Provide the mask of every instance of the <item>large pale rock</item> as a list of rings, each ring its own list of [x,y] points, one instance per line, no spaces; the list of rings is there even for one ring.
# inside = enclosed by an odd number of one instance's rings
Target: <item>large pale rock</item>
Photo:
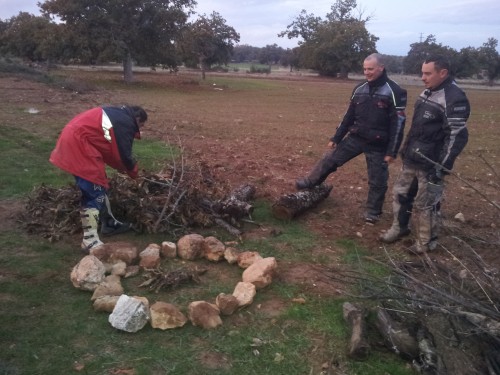
[[[201,258],[203,254],[204,237],[198,234],[189,234],[180,238],[177,243],[177,253],[180,258],[187,260],[193,260]]]
[[[149,307],[147,303],[145,303],[144,298],[140,298],[130,297],[123,294],[119,298],[113,311],[110,315],[108,321],[114,328],[128,332],[136,332],[143,328],[146,325],[150,318],[149,311]]]
[[[226,248],[224,252],[224,257],[229,264],[233,264],[237,262],[239,254],[239,252],[236,248],[232,247],[226,247]]]
[[[108,242],[101,246],[94,248],[90,250],[90,254],[95,256],[103,262],[110,263],[115,263],[119,261],[122,261],[129,265],[136,263],[138,258],[138,249],[133,245],[129,243],[125,242]]]
[[[184,326],[188,319],[177,307],[171,304],[159,301],[151,306],[150,310],[151,322],[151,327],[161,329],[163,330],[176,328]]]
[[[218,262],[224,258],[225,245],[220,240],[213,236],[208,237],[204,238],[203,251],[204,256],[208,261]]]
[[[232,315],[239,307],[239,302],[237,298],[235,296],[222,293],[220,293],[216,298],[216,304],[220,311],[223,315]]]
[[[160,264],[161,260],[160,254],[161,248],[159,245],[153,243],[148,245],[139,255],[140,259],[140,263],[139,264],[141,268],[146,269],[153,269],[157,268]]]
[[[126,275],[127,265],[124,261],[119,260],[111,265],[110,266],[109,273],[113,275],[116,275],[122,277]]]
[[[237,262],[239,267],[245,269],[247,268],[256,261],[264,258],[257,252],[253,251],[246,251],[244,252],[243,252],[238,255]]]
[[[232,294],[238,301],[240,307],[251,305],[256,294],[256,288],[254,284],[247,282],[238,282]]]
[[[177,256],[177,246],[174,242],[164,241],[161,245],[161,255],[166,258],[176,258]]]
[[[215,328],[222,325],[222,321],[220,317],[220,312],[219,308],[215,305],[204,301],[195,301],[190,303],[188,307],[189,315],[189,319],[194,326],[199,326],[205,329],[210,329]]]
[[[277,268],[277,263],[275,257],[269,257],[257,261],[244,270],[242,277],[242,281],[251,283],[255,285],[256,289],[261,289],[271,284],[275,269]]]
[[[91,296],[91,301],[95,301],[98,298],[105,296],[121,296],[124,292],[123,286],[121,284],[121,278],[116,275],[108,275],[105,279],[94,291],[92,298]]]
[[[80,261],[73,269],[70,276],[71,281],[76,288],[89,291],[94,291],[97,287],[97,286],[103,282],[105,278],[105,274],[106,270],[104,264],[96,257],[92,255],[88,255],[83,257]]]
[[[99,312],[105,312],[112,313],[120,296],[111,296],[107,295],[97,298],[93,303],[93,305],[94,311]]]

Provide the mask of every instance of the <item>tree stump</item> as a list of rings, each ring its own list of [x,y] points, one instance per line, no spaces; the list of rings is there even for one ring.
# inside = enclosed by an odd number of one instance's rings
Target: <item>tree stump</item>
[[[349,325],[351,329],[351,336],[348,355],[352,358],[357,359],[365,359],[369,353],[370,346],[366,338],[366,331],[365,327],[364,314],[363,310],[348,302],[343,304],[343,315],[344,319]]]
[[[273,204],[272,209],[272,213],[276,218],[284,220],[289,220],[294,218],[306,211],[317,206],[322,201],[328,197],[333,187],[333,186],[322,184],[311,189],[306,190],[281,196],[278,201]]]

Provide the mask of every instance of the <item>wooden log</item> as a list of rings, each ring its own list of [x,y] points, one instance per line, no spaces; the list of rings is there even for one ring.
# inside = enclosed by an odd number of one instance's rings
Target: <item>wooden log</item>
[[[247,202],[253,200],[255,196],[256,190],[255,186],[248,184],[243,184],[230,193],[230,197],[234,197],[236,199],[240,201]]]
[[[352,358],[357,359],[366,359],[369,353],[370,346],[366,338],[366,332],[364,316],[364,311],[360,308],[346,301],[343,305],[343,316],[345,321],[349,324],[351,331],[351,336],[348,355]]]
[[[400,323],[391,318],[391,317],[386,310],[382,308],[377,308],[376,325],[379,331],[384,338],[387,346],[390,349],[401,356],[406,359],[416,359],[419,355],[419,347],[416,338],[410,334],[409,330]]]
[[[284,220],[290,220],[296,217],[302,213],[318,205],[322,201],[328,197],[333,187],[329,185],[322,184],[311,189],[306,190],[281,196],[272,206],[272,213],[276,218]]]

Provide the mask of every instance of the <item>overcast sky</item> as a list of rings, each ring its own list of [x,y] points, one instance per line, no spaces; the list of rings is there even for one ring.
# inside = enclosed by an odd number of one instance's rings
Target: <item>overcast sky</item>
[[[378,37],[377,48],[379,53],[395,55],[407,55],[411,44],[423,40],[430,34],[434,35],[438,43],[449,46],[457,50],[466,47],[479,47],[491,37],[500,40],[500,0],[440,0],[435,2],[408,0],[358,0],[357,3],[364,16],[370,16],[371,20],[367,26],[368,31]],[[277,34],[282,31],[298,16],[302,9],[324,19],[335,0],[313,0],[307,1],[289,0],[197,0],[196,13],[209,15],[216,10],[240,35],[240,43],[260,47],[274,43],[285,48],[291,48],[297,46],[297,39],[278,38]],[[5,20],[23,11],[39,15],[38,0],[0,0],[0,19]]]

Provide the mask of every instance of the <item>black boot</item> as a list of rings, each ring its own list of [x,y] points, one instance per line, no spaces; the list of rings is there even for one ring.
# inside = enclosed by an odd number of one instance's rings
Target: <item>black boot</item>
[[[124,222],[121,222],[115,219],[110,215],[105,207],[101,212],[100,216],[101,226],[100,231],[102,236],[110,236],[126,232],[132,229],[132,224]]]
[[[311,189],[322,184],[326,179],[330,173],[335,172],[337,168],[336,164],[332,162],[330,158],[332,154],[330,153],[322,158],[314,167],[307,177],[301,178],[296,181],[295,186],[297,190]]]
[[[303,178],[296,180],[295,186],[297,190],[300,190],[309,189],[313,187],[315,187],[314,186],[308,178]]]

